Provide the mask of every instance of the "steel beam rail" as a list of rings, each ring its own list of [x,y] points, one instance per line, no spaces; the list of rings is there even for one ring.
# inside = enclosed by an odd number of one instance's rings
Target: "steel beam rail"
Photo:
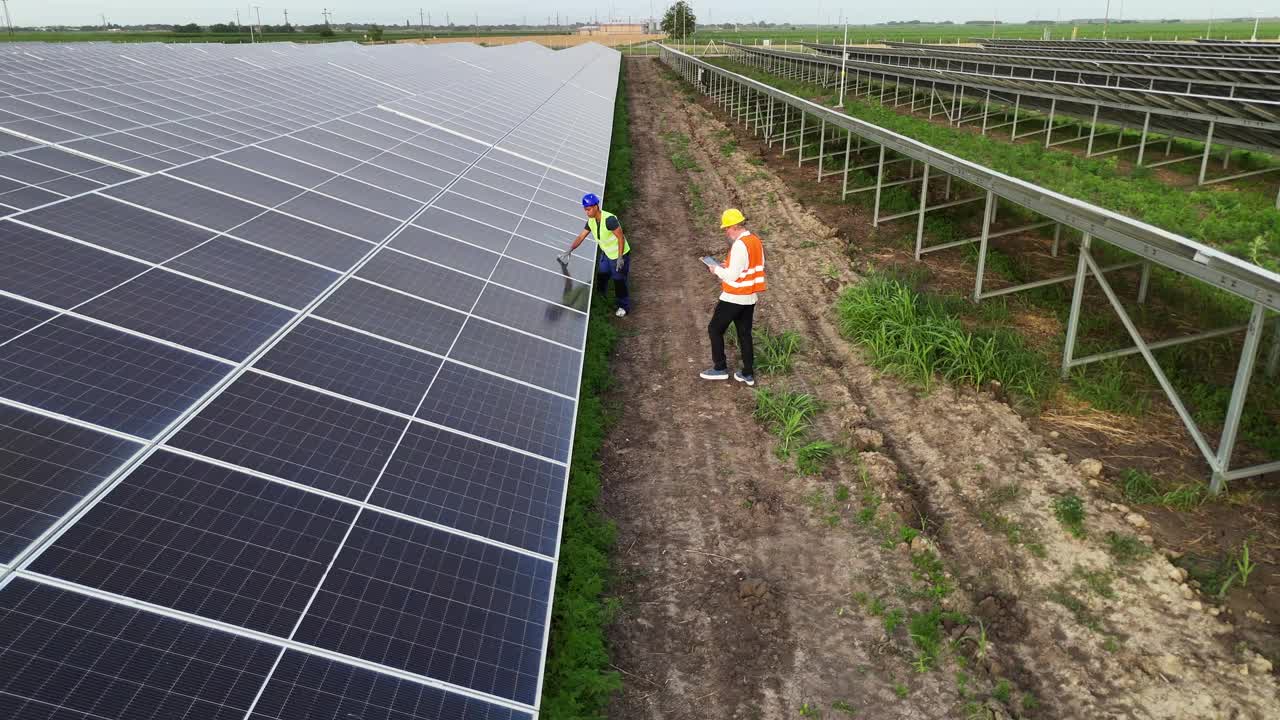
[[[1178,93],[1229,98],[1280,100],[1280,70],[1221,69],[1184,65],[1169,65],[1146,62],[1056,59],[1049,57],[952,52],[945,49],[885,49],[802,43],[826,57],[840,57],[842,50],[848,53],[850,60],[945,71],[970,72],[980,75],[1023,80],[1068,81],[1077,84],[1141,90],[1161,90]]]
[[[876,180],[875,223],[879,222],[880,189],[886,185],[884,171],[886,151],[923,166],[924,174],[897,183],[920,182],[922,210],[898,216],[917,215],[917,251],[941,250],[922,248],[924,212],[942,208],[928,205],[929,174],[938,173],[976,187],[985,197],[977,275],[973,294],[976,302],[984,297],[982,282],[989,241],[998,235],[1019,230],[991,232],[1000,200],[1020,206],[1058,225],[1070,227],[1082,233],[1062,366],[1065,375],[1072,367],[1084,286],[1091,269],[1141,354],[1146,359],[1212,471],[1211,491],[1219,492],[1227,480],[1272,471],[1271,464],[1245,468],[1230,468],[1232,450],[1256,360],[1267,312],[1280,312],[1280,275],[1190,239],[996,171],[945,152],[905,136],[788,93],[662,45],[659,57],[687,80],[712,97],[737,97],[743,107],[768,107],[765,136],[772,132],[768,123],[798,112],[803,127],[811,116],[813,128],[840,128],[846,135],[846,169],[853,137],[880,150]],[[1143,267],[1142,300],[1151,263],[1245,299],[1253,309],[1222,436],[1216,451],[1208,442],[1154,358],[1104,274],[1092,258],[1089,250],[1092,240],[1103,241],[1134,255]],[[1061,277],[1027,285],[1069,281]],[[848,171],[844,171],[844,196],[848,195]],[[1055,252],[1061,230],[1054,232]]]
[[[1199,61],[1218,61],[1249,66],[1260,66],[1280,60],[1280,56],[1266,53],[1243,53],[1227,52],[1207,47],[1198,51],[1186,51],[1166,45],[1160,46],[1144,43],[1147,47],[1115,47],[1093,46],[1076,41],[1073,45],[1051,46],[1026,43],[1019,44],[1005,43],[997,39],[988,38],[974,41],[983,47],[961,47],[962,50],[1010,52],[1043,53],[1050,52],[1057,56],[1089,55],[1093,57],[1147,59],[1181,62],[1187,59]],[[883,44],[895,47],[928,47],[918,43],[888,41]]]
[[[1150,122],[1149,130],[1203,142],[1207,125],[1215,124],[1218,142],[1269,153],[1280,153],[1280,102],[1199,96],[1175,93],[993,76],[862,62],[851,60],[845,63],[847,70],[899,86],[919,85],[955,96],[961,96],[966,89],[991,93],[998,99],[1000,94],[1018,96],[1020,110],[1032,110],[1046,114],[1055,110],[1059,114],[1087,120],[1089,115],[1073,110],[1072,106],[1100,110],[1104,122],[1129,127],[1138,127]],[[832,67],[841,65],[839,59],[817,54],[787,52],[727,43],[727,48],[757,65],[774,61]]]
[[[1226,70],[1240,69],[1246,71],[1269,70],[1280,70],[1280,57],[1236,56],[1210,53],[1204,54],[1119,51],[1084,48],[1080,49],[1055,49],[1001,46],[935,45],[896,41],[887,41],[880,44],[892,49],[928,51],[938,49],[957,54],[983,55],[994,53],[1004,57],[1051,57],[1055,59],[1073,61],[1121,62],[1145,62],[1157,65],[1173,66],[1193,64],[1198,67]]]

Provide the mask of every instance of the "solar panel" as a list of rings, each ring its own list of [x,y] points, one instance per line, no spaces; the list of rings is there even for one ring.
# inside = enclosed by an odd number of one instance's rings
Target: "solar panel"
[[[366,47],[335,45],[55,45],[0,48],[0,339],[0,714],[12,718],[420,718],[513,719],[537,716],[592,272],[589,247],[562,265],[555,259],[582,226],[579,196],[603,190],[611,130],[609,112],[615,100],[619,53],[592,44],[556,52],[527,43],[488,50],[469,45]]]

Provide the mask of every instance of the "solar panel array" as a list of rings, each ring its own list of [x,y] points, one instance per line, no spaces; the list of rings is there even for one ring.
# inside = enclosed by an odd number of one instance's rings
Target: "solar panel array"
[[[843,64],[848,75],[874,77],[881,83],[932,88],[955,95],[968,91],[972,101],[987,92],[1007,105],[1016,100],[1020,110],[1090,119],[1097,108],[1097,121],[1132,128],[1147,125],[1152,132],[1203,141],[1212,123],[1213,142],[1270,153],[1280,152],[1280,100],[1262,100],[1239,97],[1205,96],[1163,90],[1083,84],[1069,81],[992,74],[991,63],[969,63],[964,71],[915,66],[898,62],[866,61],[852,58]],[[766,67],[773,63],[815,65],[831,78],[837,78],[842,64],[838,54],[798,53],[726,42],[726,47],[740,59]]]
[[[563,265],[555,258],[582,227],[581,194],[603,191],[620,55],[594,44],[556,52],[538,46],[189,45],[11,45],[0,50],[0,610],[0,716],[7,718],[529,718],[537,712],[593,270],[589,243]]]

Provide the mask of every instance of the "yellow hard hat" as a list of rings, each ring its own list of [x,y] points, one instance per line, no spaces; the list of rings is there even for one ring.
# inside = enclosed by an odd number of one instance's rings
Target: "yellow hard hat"
[[[725,229],[744,222],[745,219],[742,213],[736,208],[730,208],[722,213],[721,224],[721,228]]]

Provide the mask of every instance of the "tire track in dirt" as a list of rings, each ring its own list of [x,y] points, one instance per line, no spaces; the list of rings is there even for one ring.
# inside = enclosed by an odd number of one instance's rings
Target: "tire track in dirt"
[[[691,136],[692,154],[705,171],[695,174],[704,194],[740,207],[765,241],[770,287],[760,318],[776,329],[799,329],[808,337],[810,352],[797,371],[832,404],[825,421],[846,426],[865,422],[859,406],[870,407],[871,423],[884,434],[892,453],[909,472],[901,490],[910,490],[918,507],[932,517],[949,566],[961,577],[979,616],[985,614],[995,642],[988,670],[1034,690],[1041,706],[1029,717],[1236,718],[1280,717],[1276,686],[1264,663],[1233,646],[1232,627],[1211,616],[1183,584],[1179,571],[1158,555],[1127,569],[1115,569],[1097,539],[1108,531],[1133,532],[1110,504],[1090,498],[1086,480],[1008,407],[989,396],[940,388],[925,396],[873,371],[839,335],[832,308],[833,294],[821,277],[831,267],[841,283],[856,281],[828,230],[794,198],[784,182],[737,151],[721,158],[727,128],[702,106],[686,106],[666,116]],[[1092,542],[1071,539],[1047,512],[1053,497],[1069,492],[1085,497]],[[1025,524],[1025,532],[1045,546],[1043,559],[1010,545],[1003,535],[984,528],[977,515],[982,510],[995,511]],[[1081,594],[1082,573],[1113,572],[1111,598]],[[1017,488],[1017,496],[993,507],[990,494],[1000,488]],[[1063,606],[1063,587],[1080,602],[1073,612]],[[675,85],[667,82],[663,95],[679,95]],[[750,146],[749,137],[735,127],[738,141]],[[840,424],[840,413],[854,415]]]
[[[627,68],[638,199],[624,221],[637,253],[633,270],[635,311],[620,323],[623,332],[613,364],[619,382],[605,400],[618,405],[618,421],[602,452],[606,512],[619,526],[614,562],[620,609],[610,632],[615,665],[623,671],[625,688],[611,708],[615,718],[793,718],[804,703],[827,709],[834,700],[844,700],[870,718],[938,718],[954,716],[955,696],[940,674],[911,675],[906,664],[909,643],[887,639],[880,621],[853,609],[849,594],[859,588],[887,595],[912,583],[910,567],[861,527],[849,533],[851,503],[824,511],[840,516],[840,528],[831,528],[803,500],[819,489],[829,498],[836,484],[860,487],[853,463],[838,461],[821,477],[803,478],[771,452],[773,441],[753,420],[751,392],[736,383],[707,383],[696,376],[707,363],[706,324],[719,289],[697,257],[725,252],[719,230],[692,216],[683,198],[688,180],[672,166],[662,132],[696,133],[687,109],[673,94],[653,61],[630,61]],[[821,434],[835,440],[838,422],[856,409],[843,384],[819,394],[831,409],[821,417]],[[868,464],[878,485],[894,479],[893,463],[872,455]],[[792,381],[799,387],[816,387],[801,367]],[[767,294],[759,315],[767,322],[776,305]],[[899,699],[897,685],[910,695]]]

